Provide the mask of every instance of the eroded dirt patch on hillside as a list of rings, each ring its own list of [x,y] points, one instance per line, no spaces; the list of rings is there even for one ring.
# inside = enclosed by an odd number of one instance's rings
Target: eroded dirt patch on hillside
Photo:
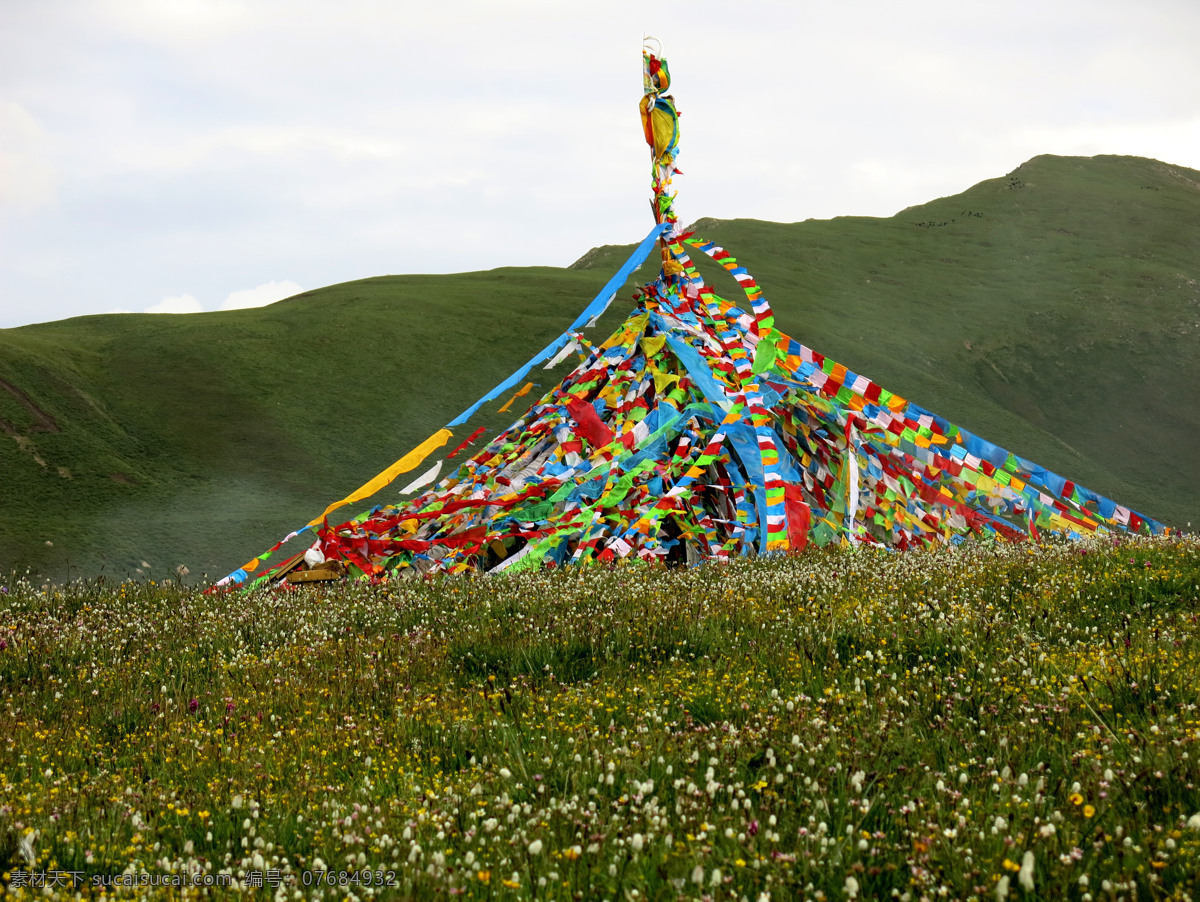
[[[24,391],[6,380],[0,378],[0,387],[9,392],[34,418],[35,423],[31,431],[39,431],[57,433],[61,431],[54,417],[48,414],[35,404]],[[3,420],[0,420],[5,425],[0,427],[11,434],[16,434],[15,428]]]

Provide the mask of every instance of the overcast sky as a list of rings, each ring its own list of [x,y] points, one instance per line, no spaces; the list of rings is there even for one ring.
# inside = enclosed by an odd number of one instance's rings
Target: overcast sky
[[[409,0],[0,0],[0,328],[91,313],[208,310],[266,303],[305,289],[382,274],[481,270],[503,265],[567,265],[594,245],[637,242],[650,228],[648,160],[637,115],[642,35],[662,40],[682,118],[678,209],[681,219],[751,217],[785,222],[850,214],[884,216],[1006,173],[1036,154],[1137,154],[1200,169],[1200,3],[1195,0],[876,0],[691,3]]]

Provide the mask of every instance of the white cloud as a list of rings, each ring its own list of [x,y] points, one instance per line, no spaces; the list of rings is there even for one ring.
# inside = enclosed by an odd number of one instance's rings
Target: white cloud
[[[155,0],[121,0],[101,5],[101,14],[115,24],[119,23],[127,33],[157,44],[167,46],[187,46],[228,35],[246,27],[252,19],[248,5],[232,0],[172,0],[166,3]]]
[[[231,310],[266,306],[304,291],[299,285],[289,280],[279,282],[273,281],[260,285],[255,288],[235,291],[231,293],[220,306],[220,310]]]
[[[161,302],[146,309],[145,313],[162,313],[179,314],[204,312],[199,301],[189,294],[184,295],[164,298]]]
[[[825,5],[763,0],[730,17],[716,0],[698,0],[687,18],[631,0],[588,5],[535,0],[469,0],[455,4],[418,4],[381,0],[291,4],[278,0],[75,0],[65,4],[8,3],[0,43],[6,85],[0,108],[0,327],[109,309],[184,285],[211,310],[267,304],[301,289],[289,283],[230,293],[229,284],[258,285],[264,273],[285,273],[309,288],[386,273],[465,271],[503,265],[567,264],[595,245],[634,242],[649,228],[647,158],[635,105],[640,96],[639,40],[646,31],[662,39],[684,116],[679,211],[683,219],[751,217],[788,222],[850,214],[884,216],[1002,175],[1036,154],[1134,153],[1200,169],[1200,58],[1194,49],[1200,14],[1196,0],[1147,0],[1131,16],[1128,0],[1058,3],[1012,0],[998,18],[991,4],[879,0]],[[563,63],[548,77],[545,61],[562,48]],[[754,48],[755,70],[744,69],[745,48]]]
[[[25,209],[34,209],[51,205],[56,200],[57,174],[47,155],[47,140],[43,129],[33,115],[20,104],[4,100],[0,105],[0,202]]]
[[[1040,153],[1051,153],[1063,155],[1084,155],[1107,154],[1146,156],[1170,163],[1189,158],[1200,144],[1200,115],[1151,122],[1071,123],[1060,125],[1046,125],[1016,130],[1009,140],[1023,154],[1030,156]]]

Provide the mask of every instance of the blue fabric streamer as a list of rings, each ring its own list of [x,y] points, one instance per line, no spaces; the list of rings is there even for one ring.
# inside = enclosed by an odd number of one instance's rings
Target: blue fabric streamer
[[[623,265],[593,300],[564,332],[528,362],[447,425],[451,429],[464,423],[485,403],[512,388],[536,365],[549,358],[567,344],[572,333],[594,316],[600,315],[611,301],[613,296],[645,259],[664,230],[668,227],[669,223],[659,223],[652,229]]]
[[[715,379],[710,368],[698,352],[690,344],[671,334],[666,335],[667,342],[685,368],[689,376],[709,402],[724,409],[732,403],[726,390]]]

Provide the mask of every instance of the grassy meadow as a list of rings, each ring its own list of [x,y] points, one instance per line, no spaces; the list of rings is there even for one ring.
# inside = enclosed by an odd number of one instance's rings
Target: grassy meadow
[[[228,875],[229,889],[108,889],[109,895],[366,898],[579,899],[1193,899],[1200,882],[1200,540],[1181,537],[1038,545],[965,545],[929,553],[838,550],[672,571],[634,565],[494,577],[367,583],[209,595],[166,579],[132,584],[92,579],[54,588],[15,574],[0,582],[0,869],[10,883],[35,870],[74,871],[87,898],[104,875]],[[14,898],[42,892],[10,885]]]

